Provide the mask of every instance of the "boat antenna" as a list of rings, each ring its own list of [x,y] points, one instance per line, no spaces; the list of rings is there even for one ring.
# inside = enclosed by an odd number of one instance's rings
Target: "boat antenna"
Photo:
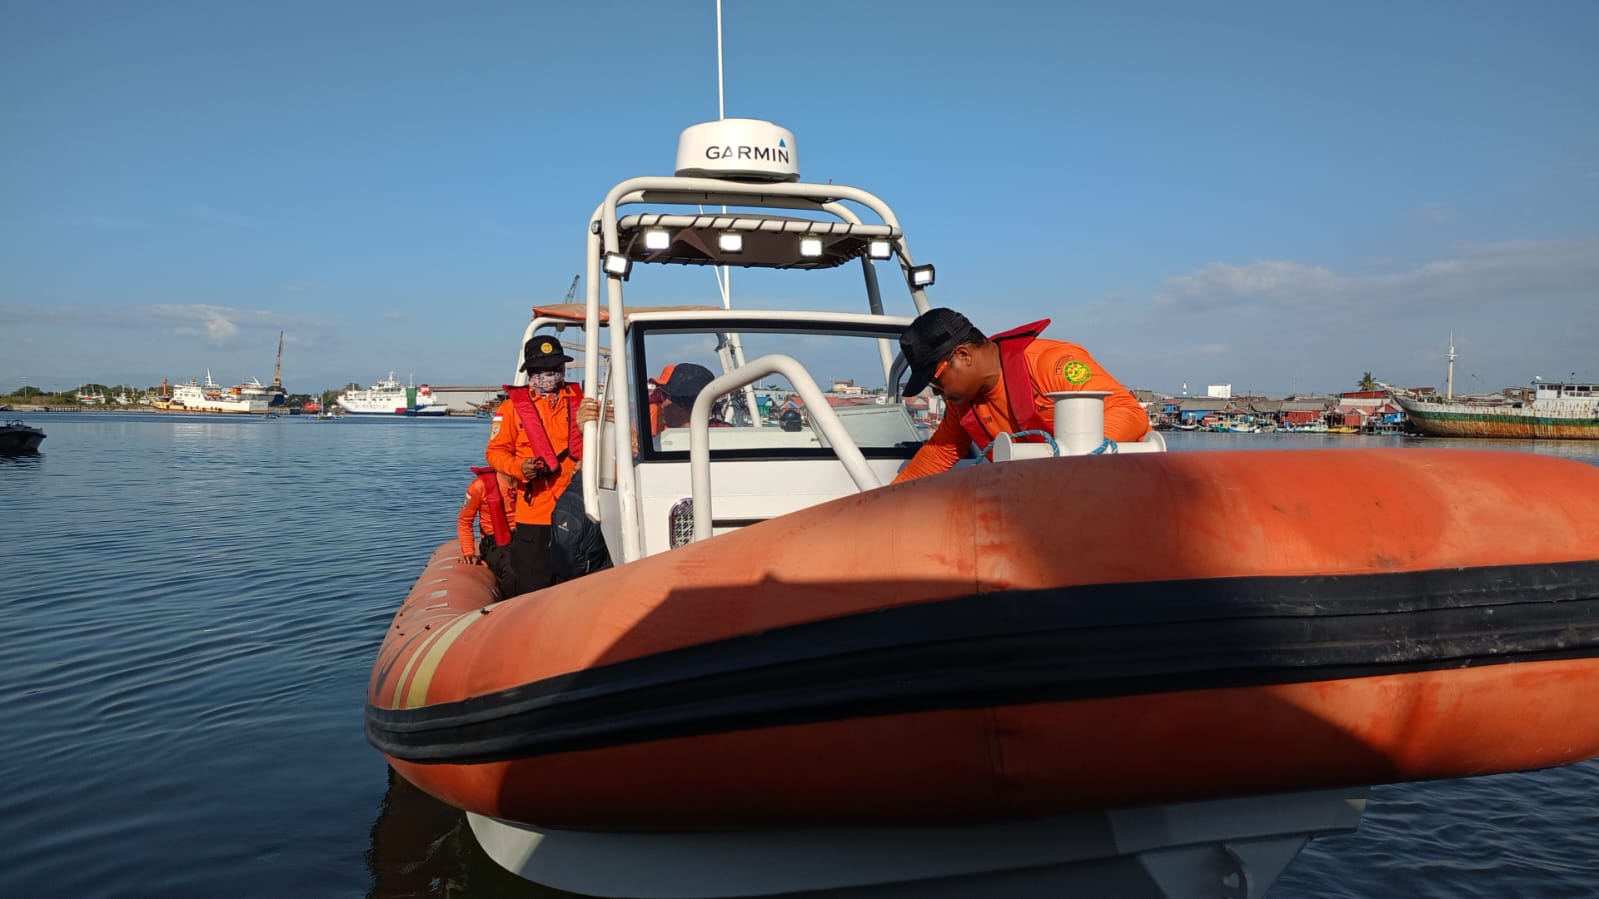
[[[273,388],[282,388],[281,379],[281,363],[283,347],[284,332],[280,330],[280,336],[274,372]]]
[[[725,99],[723,69],[722,5],[721,0],[717,0],[716,5],[717,29],[718,90],[719,120],[725,119]]]
[[[722,0],[716,0],[718,97],[718,121],[725,121],[725,85],[724,70]],[[737,333],[724,334],[718,352],[725,352],[724,365],[728,370],[745,365],[744,353]],[[730,266],[724,264],[712,269],[717,283],[724,309],[731,310]],[[745,385],[742,391],[751,420],[757,423],[761,420],[753,385]],[[728,207],[723,203],[722,214],[727,215]]]
[[[725,90],[723,45],[722,0],[716,0],[718,104],[718,121],[725,120]],[[722,265],[716,267],[713,271],[720,293],[724,309],[731,309],[730,288],[730,266]],[[722,210],[724,216],[728,210],[724,203]]]

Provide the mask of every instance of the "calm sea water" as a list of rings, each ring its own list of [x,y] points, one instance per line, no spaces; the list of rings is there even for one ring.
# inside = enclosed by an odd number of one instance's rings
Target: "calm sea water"
[[[507,875],[482,854],[458,813],[390,777],[382,759],[362,738],[362,716],[367,673],[386,625],[432,549],[450,537],[459,500],[487,435],[484,421],[245,419],[58,413],[26,417],[49,432],[42,457],[0,458],[0,610],[9,633],[0,646],[0,890],[6,896],[557,896]],[[1313,842],[1269,895],[1292,897],[1396,897],[1599,896],[1599,761],[1550,771],[1374,789],[1360,832]],[[1307,446],[1407,445],[1400,438],[1174,434],[1173,450]],[[1439,441],[1428,445],[1479,446],[1577,456],[1599,465],[1599,444]]]

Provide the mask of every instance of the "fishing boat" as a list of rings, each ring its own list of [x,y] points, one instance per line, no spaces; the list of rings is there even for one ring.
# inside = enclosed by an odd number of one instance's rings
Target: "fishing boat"
[[[0,426],[0,455],[20,455],[37,453],[42,442],[46,436],[45,432],[41,429],[27,425],[19,420],[11,420]]]
[[[1448,397],[1400,390],[1392,391],[1393,399],[1405,412],[1412,425],[1424,434],[1443,437],[1476,437],[1599,440],[1599,383],[1544,382],[1540,380],[1520,391],[1516,397],[1496,398],[1490,401],[1465,401]]]
[[[387,377],[378,380],[371,387],[360,390],[347,390],[336,398],[335,403],[348,414],[358,415],[443,416],[448,414],[448,405],[433,395],[428,385],[402,385],[391,370]]]
[[[1160,435],[1123,447],[1104,440],[1101,394],[1060,393],[1051,441],[1000,434],[984,459],[942,475],[889,485],[922,440],[903,399],[898,335],[929,303],[935,268],[916,261],[892,207],[858,187],[800,182],[793,133],[765,121],[728,119],[684,131],[675,176],[629,178],[610,188],[590,219],[581,337],[590,360],[605,340],[608,365],[584,369],[584,388],[615,414],[585,427],[582,475],[573,481],[616,566],[527,595],[502,597],[485,567],[461,564],[453,541],[435,550],[389,626],[369,678],[365,734],[401,777],[462,811],[489,856],[530,881],[603,896],[890,895],[1260,896],[1310,837],[1354,829],[1369,785],[1542,768],[1599,756],[1599,468],[1552,457],[1418,449],[1165,452]],[[624,284],[658,264],[862,270],[864,312],[624,306]],[[688,426],[654,433],[649,412],[650,378],[689,361],[718,373],[697,397]],[[755,384],[792,394],[805,413],[781,428],[749,406]],[[835,406],[817,383],[844,374],[881,401]],[[908,299],[889,312],[878,270],[901,274]]]
[[[176,412],[242,414],[258,414],[266,412],[269,407],[269,400],[264,387],[258,381],[226,387],[214,382],[208,369],[203,385],[197,378],[173,387],[170,400],[153,404],[158,410]]]

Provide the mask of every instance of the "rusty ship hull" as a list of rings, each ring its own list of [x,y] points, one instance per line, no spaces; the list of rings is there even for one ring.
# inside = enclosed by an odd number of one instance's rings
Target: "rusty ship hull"
[[[1563,408],[1539,408],[1540,404],[1489,406],[1437,400],[1428,401],[1402,396],[1394,396],[1416,429],[1427,435],[1444,437],[1599,440],[1599,401],[1588,404],[1568,404]]]

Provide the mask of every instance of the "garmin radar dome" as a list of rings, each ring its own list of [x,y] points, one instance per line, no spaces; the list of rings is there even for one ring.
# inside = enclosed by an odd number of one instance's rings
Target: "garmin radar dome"
[[[768,121],[752,119],[731,118],[689,126],[680,136],[676,167],[677,176],[780,182],[798,181],[799,175],[794,136],[789,130]]]

